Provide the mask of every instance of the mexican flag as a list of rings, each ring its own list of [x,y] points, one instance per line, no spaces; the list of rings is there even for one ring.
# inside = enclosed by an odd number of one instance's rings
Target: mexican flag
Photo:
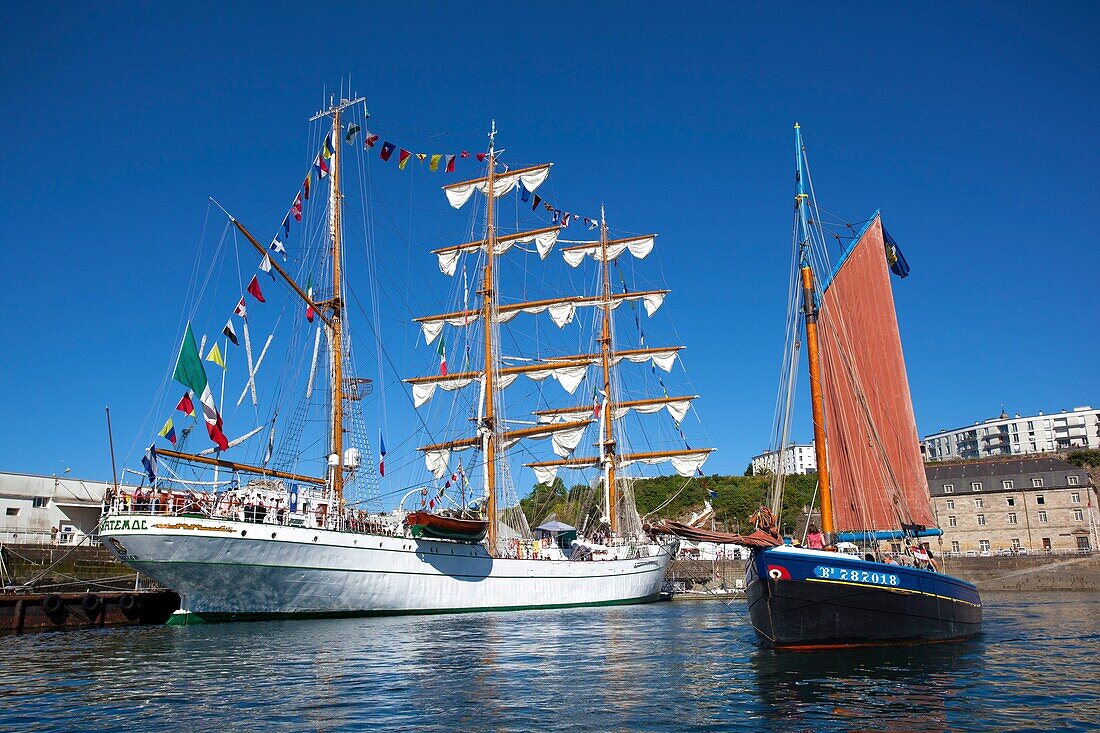
[[[447,365],[447,359],[445,341],[441,335],[439,342],[438,353],[440,361],[440,375],[445,376],[448,374]]]
[[[188,324],[173,375],[174,379],[191,389],[200,399],[204,420],[211,440],[223,451],[228,448],[228,442],[222,430],[222,419],[217,410],[190,324]]]

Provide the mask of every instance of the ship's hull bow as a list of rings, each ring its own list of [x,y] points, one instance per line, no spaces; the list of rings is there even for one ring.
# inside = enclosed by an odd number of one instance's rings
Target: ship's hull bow
[[[783,548],[756,550],[747,570],[746,591],[751,621],[761,644],[777,648],[805,649],[963,640],[981,632],[982,608],[976,587],[962,580],[939,573],[864,560],[842,554]]]

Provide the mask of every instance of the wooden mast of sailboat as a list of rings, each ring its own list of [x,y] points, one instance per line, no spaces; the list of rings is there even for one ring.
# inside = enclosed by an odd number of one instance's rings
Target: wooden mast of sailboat
[[[339,185],[341,148],[340,139],[341,126],[340,121],[341,106],[335,106],[332,115],[332,139],[333,149],[330,188],[330,227],[333,288],[331,301],[332,323],[332,417],[331,454],[335,454],[336,464],[333,469],[332,487],[334,498],[342,515],[343,501],[343,423],[341,283],[341,251],[340,190]]]
[[[342,318],[342,240],[340,174],[341,142],[341,111],[366,100],[360,97],[352,100],[343,99],[337,104],[331,104],[329,110],[316,114],[311,120],[316,120],[323,116],[331,116],[330,140],[332,144],[331,168],[330,172],[329,221],[333,283],[331,299],[319,303],[329,308],[328,326],[331,337],[331,374],[332,378],[331,399],[330,451],[331,487],[336,507],[341,512],[336,516],[342,516],[344,476],[344,459],[343,452],[344,416]]]
[[[807,195],[804,189],[802,165],[802,146],[800,125],[796,123],[796,157],[798,192],[795,201],[800,229],[801,263],[800,267],[807,345],[815,450],[818,469],[822,530],[828,535],[834,532],[834,526],[827,457],[827,449],[824,425],[824,411],[821,381],[820,351],[817,327],[817,306],[814,293],[814,278],[808,254],[808,241],[809,235],[806,210]]]
[[[604,409],[603,422],[603,443],[601,449],[604,460],[605,503],[611,534],[615,535],[618,530],[618,521],[616,509],[615,460],[616,446],[613,431],[611,378],[612,344],[610,270],[607,252],[607,228],[604,208],[601,204],[600,242],[603,282],[603,294],[602,301],[603,313],[602,334],[600,340],[600,351],[603,376]]]
[[[496,367],[493,351],[492,335],[494,300],[496,296],[494,285],[495,228],[494,220],[495,126],[493,119],[490,135],[490,147],[488,155],[486,234],[486,259],[482,286],[483,306],[482,318],[484,337],[484,404],[483,408],[484,422],[481,428],[483,435],[483,452],[485,464],[485,479],[486,505],[488,520],[487,547],[490,554],[495,556],[497,537],[495,414],[495,393],[494,372]]]

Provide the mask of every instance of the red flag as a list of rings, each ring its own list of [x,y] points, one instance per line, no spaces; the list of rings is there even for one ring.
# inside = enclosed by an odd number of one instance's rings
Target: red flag
[[[467,151],[463,151],[459,154],[461,158],[465,159],[470,157],[470,153]]]
[[[247,317],[247,311],[245,301],[246,300],[242,297],[239,302],[236,306],[234,310],[234,314],[240,317],[245,318]]]
[[[446,156],[446,172],[450,173],[454,172],[455,168],[455,162],[456,156],[452,154]]]
[[[476,155],[476,159],[480,162],[484,162],[488,154],[484,153],[479,153],[477,154]]]
[[[296,198],[292,206],[292,212],[294,216],[295,220],[300,222],[302,218],[302,196],[300,192],[296,197]]]
[[[396,148],[395,145],[387,141],[384,141],[380,153],[381,160],[388,161]]]
[[[189,393],[185,391],[185,393],[177,405],[176,409],[191,417],[195,417],[196,415],[195,409]]]
[[[403,170],[406,166],[407,162],[412,155],[412,153],[402,148],[399,151],[399,169]]]
[[[257,277],[254,275],[247,288],[247,292],[253,296],[257,300],[262,303],[266,301],[265,300],[262,294]]]
[[[305,200],[309,200],[310,194],[311,180],[312,174],[308,172],[303,182],[304,196]]]
[[[367,132],[364,139],[365,147],[369,148],[373,148],[379,139],[379,136],[371,133]]]

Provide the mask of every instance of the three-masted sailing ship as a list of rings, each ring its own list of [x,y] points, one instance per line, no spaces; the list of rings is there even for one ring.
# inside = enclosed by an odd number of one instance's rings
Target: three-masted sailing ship
[[[822,220],[811,191],[800,130],[796,124],[797,193],[795,199],[794,252],[787,354],[783,366],[777,448],[785,456],[798,359],[800,320],[805,329],[823,536],[815,549],[787,546],[755,547],[747,570],[746,589],[752,625],[762,643],[779,648],[806,648],[964,639],[980,632],[983,608],[975,585],[940,572],[925,538],[937,536],[920,450],[890,282],[891,271],[904,278],[909,268],[877,212],[866,222],[824,280],[818,273],[828,264]],[[782,503],[782,459],[773,484],[771,511],[777,516]]]
[[[319,345],[328,344],[327,448],[322,471],[283,470],[269,465],[275,426],[263,461],[248,464],[227,458],[220,409],[214,402],[189,323],[174,374],[202,406],[203,420],[218,449],[194,453],[179,449],[150,451],[145,467],[153,486],[143,497],[113,496],[99,532],[120,559],[182,595],[182,607],[171,623],[278,616],[446,612],[637,603],[656,600],[677,545],[675,538],[650,539],[642,530],[625,473],[632,464],[670,463],[681,476],[693,477],[713,449],[627,451],[620,419],[627,413],[667,410],[679,423],[694,396],[622,399],[616,375],[620,362],[648,363],[668,371],[682,347],[616,349],[613,310],[628,300],[655,311],[668,291],[612,292],[609,267],[625,251],[641,259],[654,247],[654,236],[611,239],[601,212],[599,239],[564,248],[561,255],[573,268],[590,258],[602,267],[599,293],[513,303],[501,301],[498,271],[502,255],[517,244],[531,244],[542,260],[556,246],[560,225],[502,235],[494,208],[500,197],[522,186],[525,198],[548,178],[550,164],[509,170],[500,160],[491,133],[483,176],[443,187],[450,204],[458,209],[477,193],[484,196],[483,238],[435,250],[442,272],[452,275],[461,256],[480,258],[479,307],[417,319],[429,346],[447,325],[460,328],[482,348],[476,368],[407,379],[417,409],[439,389],[454,392],[472,384],[480,391],[471,435],[427,443],[420,448],[433,481],[462,478],[461,502],[434,485],[412,488],[395,511],[364,512],[348,502],[347,483],[372,465],[358,447],[345,445],[352,400],[343,262],[342,151],[361,126],[342,123],[342,113],[361,104],[361,99],[336,102],[313,119],[328,117],[332,127],[314,167],[328,179],[328,297],[317,297],[311,284],[305,287],[233,216],[230,223],[263,258],[261,269],[280,279],[318,321],[307,390],[312,394]],[[602,491],[602,514],[577,531],[533,534],[514,502],[502,507],[501,473],[508,474],[507,449],[525,439],[549,439],[557,458],[528,462],[540,482],[552,482],[559,470],[594,468]],[[600,313],[598,347],[584,353],[506,361],[500,349],[499,327],[519,313],[548,312],[560,328],[583,306]],[[540,382],[553,378],[571,395],[597,369],[596,404],[536,410],[532,424],[514,429],[505,417],[501,391],[521,376]],[[233,478],[197,492],[174,471],[167,477],[154,475],[156,462],[218,470]],[[574,454],[593,422],[599,430],[592,455]],[[465,464],[452,465],[452,454],[475,451]],[[480,473],[481,493],[474,498],[473,484]],[[187,502],[173,500],[186,490]],[[301,196],[294,203],[300,220]]]

